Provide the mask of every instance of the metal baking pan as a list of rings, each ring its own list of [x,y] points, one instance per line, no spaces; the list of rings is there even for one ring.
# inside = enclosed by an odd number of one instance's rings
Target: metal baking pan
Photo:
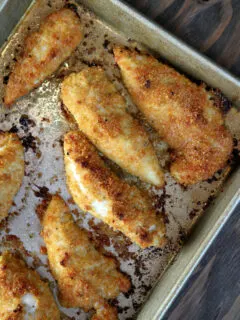
[[[166,211],[167,219],[167,230],[171,245],[163,250],[153,249],[141,250],[127,241],[123,236],[108,229],[88,214],[84,214],[70,201],[70,197],[65,185],[65,178],[62,157],[62,135],[70,129],[75,128],[75,124],[67,119],[59,98],[59,88],[63,77],[70,72],[80,70],[87,65],[102,64],[128,102],[130,112],[136,115],[136,110],[120,81],[119,72],[114,65],[111,48],[113,42],[128,45],[135,45],[134,41],[170,63],[179,70],[198,80],[202,80],[212,87],[220,89],[236,106],[240,106],[240,81],[230,74],[124,4],[116,0],[78,0],[78,11],[84,27],[85,38],[76,51],[51,78],[46,80],[40,87],[18,101],[9,110],[0,104],[0,130],[12,130],[17,131],[25,146],[26,172],[21,190],[16,197],[9,217],[1,227],[0,239],[5,239],[2,243],[19,248],[21,242],[32,258],[30,262],[43,277],[51,281],[53,292],[56,293],[56,284],[48,270],[46,257],[40,250],[44,244],[39,234],[41,227],[35,212],[38,205],[47,192],[53,193],[59,192],[70,205],[77,223],[88,229],[92,233],[94,241],[100,243],[119,260],[121,269],[130,275],[133,285],[131,292],[126,295],[122,295],[114,302],[118,307],[120,319],[159,319],[163,317],[168,308],[191,274],[197,264],[231,215],[239,201],[240,195],[239,185],[240,181],[240,172],[236,165],[231,172],[229,166],[216,175],[209,181],[184,189],[174,183],[173,179],[166,173],[167,186],[164,190],[156,191],[120,171],[124,179],[131,180],[154,195],[160,210]],[[41,20],[49,13],[63,6],[66,0],[43,0],[33,1],[3,0],[0,5],[0,42],[3,46],[0,55],[0,96],[13,59],[21,49],[23,38],[30,30],[36,30]],[[240,137],[240,114],[233,108],[226,114],[226,121],[235,138]],[[162,161],[167,157],[166,146],[159,141],[155,134],[148,128],[151,138]],[[66,316],[78,319],[87,319],[89,315],[75,309],[60,309]],[[183,235],[188,235],[192,231],[182,249],[180,241]],[[206,209],[208,202],[215,194],[217,199]],[[19,20],[19,23],[5,43],[10,32]],[[198,219],[197,226],[192,230]]]

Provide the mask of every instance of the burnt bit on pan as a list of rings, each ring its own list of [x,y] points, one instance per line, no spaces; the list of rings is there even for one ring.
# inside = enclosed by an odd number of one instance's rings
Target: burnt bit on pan
[[[36,125],[36,123],[31,119],[30,119],[28,115],[25,114],[21,115],[21,116],[19,120],[20,126],[21,124],[21,129],[25,130],[24,131],[24,132],[29,131],[27,130],[31,127],[35,127]]]
[[[128,298],[132,295],[133,295],[136,288],[133,284],[132,284],[131,288],[126,292],[122,293],[126,298]]]
[[[211,178],[207,179],[208,184],[209,183],[212,183],[218,181],[223,171],[222,169],[221,169],[217,171]]]
[[[238,139],[234,138],[233,139],[233,147],[236,148],[238,147],[238,143],[239,143]]]
[[[51,120],[48,118],[44,117],[40,120],[43,122],[51,123]]]
[[[90,55],[92,55],[95,51],[96,53],[96,47],[92,47],[88,49],[87,50],[87,54]]]
[[[70,2],[67,0],[66,2],[66,6],[65,4],[64,8],[67,8],[73,11],[73,13],[74,11],[76,15],[80,18],[78,11],[78,8],[77,7],[74,3]]]
[[[7,75],[3,77],[3,84],[7,85],[7,84],[9,80],[9,75]]]
[[[166,189],[164,186],[163,190],[163,194],[162,192],[161,196],[157,196],[154,198],[155,204],[154,202],[154,207],[156,211],[157,214],[161,214],[163,216],[163,220],[165,224],[167,224],[169,223],[169,219],[166,212],[165,208],[166,204],[166,199],[170,197],[170,195],[166,194]]]
[[[216,197],[216,195],[210,195],[207,200],[204,204],[203,206],[203,210],[206,210]]]
[[[228,164],[233,168],[237,167],[240,163],[240,144],[239,146],[240,142],[237,140],[239,139],[233,138],[233,150],[231,156],[232,157],[228,160]]]
[[[37,146],[36,139],[30,132],[28,135],[23,137],[22,140],[22,144],[24,147],[26,152],[30,149],[32,149],[35,153],[37,149]]]
[[[189,214],[189,218],[192,220],[196,217],[199,212],[199,210],[197,209],[192,209],[190,213]]]
[[[30,149],[33,151],[38,159],[40,158],[42,154],[38,146],[41,143],[39,138],[32,135],[32,133],[30,133],[25,136],[21,138],[22,144],[26,152]]]
[[[84,59],[82,59],[81,62],[89,67],[91,67],[98,66],[103,67],[103,62],[101,60],[93,59],[92,61],[88,61]]]
[[[234,148],[232,152],[231,158],[229,160],[229,164],[231,165],[232,169],[236,168],[240,163],[240,150],[235,148]]]
[[[116,309],[117,307],[118,314],[126,313],[130,308],[129,306],[122,307],[119,305],[119,301],[115,298],[116,299],[112,299],[108,300],[111,306],[115,307]]]
[[[8,216],[1,220],[0,223],[0,230],[5,230],[5,232],[8,224],[9,216],[8,214]]]
[[[64,143],[63,138],[62,136],[61,139],[60,137],[58,141],[60,146],[63,147]]]
[[[107,39],[105,39],[103,43],[104,50],[105,48],[107,51],[108,47],[109,43],[110,45],[110,41]]]
[[[103,48],[109,52],[111,54],[113,54],[113,46],[111,42],[107,39],[105,39],[103,43]]]
[[[50,200],[52,196],[51,195],[49,192],[49,189],[47,187],[43,186],[41,187],[35,184],[34,185],[37,189],[38,190],[33,190],[34,193],[36,197],[45,199],[46,200]]]
[[[14,123],[9,131],[11,133],[17,133],[19,130],[15,124]]]
[[[221,110],[223,114],[229,113],[228,112],[231,108],[232,107],[232,103],[227,99],[219,89],[212,89],[210,90],[213,95],[213,97],[214,105]]]
[[[179,232],[179,245],[182,246],[183,246],[183,244],[187,241],[188,237],[185,231],[181,228]]]

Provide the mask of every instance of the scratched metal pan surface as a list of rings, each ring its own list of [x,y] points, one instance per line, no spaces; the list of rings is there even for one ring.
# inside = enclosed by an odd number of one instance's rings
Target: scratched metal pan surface
[[[74,3],[82,22],[84,33],[84,39],[69,59],[63,63],[56,73],[48,79],[38,88],[16,102],[11,108],[7,108],[0,102],[0,130],[17,132],[21,139],[25,149],[25,175],[22,187],[16,197],[8,218],[0,226],[1,248],[9,247],[19,251],[26,257],[27,262],[37,270],[43,278],[50,282],[52,290],[57,300],[57,286],[49,271],[46,255],[44,253],[44,243],[40,235],[41,227],[37,214],[37,207],[49,193],[59,193],[68,203],[78,224],[89,231],[96,244],[114,256],[119,262],[121,270],[131,277],[132,287],[129,293],[121,295],[111,303],[117,306],[120,319],[158,319],[162,317],[172,301],[191,273],[194,267],[207,249],[231,214],[239,199],[239,182],[240,174],[236,165],[230,164],[207,181],[185,188],[177,184],[169,174],[167,168],[169,157],[167,145],[160,140],[155,132],[142,120],[152,140],[160,161],[165,168],[166,187],[160,191],[127,174],[111,162],[106,160],[109,166],[120,176],[144,189],[153,196],[157,210],[164,213],[169,244],[164,250],[152,248],[141,250],[121,234],[112,230],[89,214],[81,212],[73,202],[66,187],[63,161],[62,142],[63,135],[71,129],[76,128],[76,124],[64,109],[59,97],[60,85],[63,78],[74,71],[79,71],[87,66],[100,65],[104,67],[110,77],[127,101],[129,111],[136,118],[140,117],[121,81],[119,70],[113,61],[112,46],[116,43],[149,50],[161,59],[168,61],[179,70],[183,71],[197,80],[202,80],[212,87],[218,88],[238,106],[240,102],[240,85],[238,80],[184,44],[119,1],[113,0],[82,0]],[[3,46],[0,55],[0,94],[2,99],[5,85],[12,65],[22,50],[23,39],[30,32],[36,30],[44,17],[65,5],[67,1],[61,0],[20,1],[10,0],[0,3],[0,42],[7,38],[12,27],[21,17],[27,6],[31,4],[26,13]],[[236,145],[240,135],[240,115],[237,109],[233,107],[225,115],[225,120],[235,139]],[[87,319],[91,316],[78,309],[64,309],[59,305],[63,318]],[[229,102],[223,99],[225,106],[229,107]],[[216,196],[213,204],[209,202]],[[198,220],[197,227],[192,230]]]

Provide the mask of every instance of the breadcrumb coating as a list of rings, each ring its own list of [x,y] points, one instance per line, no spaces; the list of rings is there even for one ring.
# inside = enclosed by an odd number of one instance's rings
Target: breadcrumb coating
[[[219,109],[214,105],[213,96],[202,86],[198,86],[176,71],[172,68],[160,62],[150,55],[125,48],[116,47],[114,50],[115,60],[120,68],[123,81],[135,103],[151,125],[157,130],[159,134],[169,145],[172,150],[172,157],[173,161],[170,169],[171,173],[179,183],[187,186],[212,177],[215,172],[224,167],[232,151],[233,143],[231,135],[225,127],[223,117]]]
[[[103,161],[98,154],[95,148],[83,134],[79,132],[70,132],[64,136],[64,151],[65,167],[68,187],[73,198],[77,205],[83,210],[89,212],[109,225],[114,229],[122,232],[134,242],[143,248],[154,246],[160,247],[164,245],[166,241],[165,236],[165,226],[160,215],[158,218],[155,211],[152,206],[151,199],[143,192],[139,190],[136,186],[132,186],[117,177],[110,169],[106,167]]]
[[[107,300],[117,297],[122,292],[127,292],[130,287],[130,282],[127,277],[117,270],[116,262],[113,258],[107,257],[96,250],[92,242],[89,240],[87,232],[80,228],[76,225],[68,208],[63,199],[58,196],[53,196],[42,219],[43,230],[42,233],[46,245],[50,267],[54,277],[58,281],[60,302],[65,307],[80,307],[87,311],[93,308],[97,311],[92,319],[106,319],[112,320],[117,319],[117,313],[116,309],[108,304]]]
[[[60,320],[60,314],[51,292],[47,283],[43,282],[38,274],[34,271],[28,268],[23,260],[6,250],[0,257],[0,320],[34,320]]]
[[[4,132],[0,132],[0,221],[6,217],[13,203],[13,199],[21,186],[24,174],[24,151],[21,142],[18,137],[15,133]]]
[[[160,187],[164,185],[164,175],[161,169],[155,152],[146,132],[140,123],[127,112],[127,105],[123,97],[117,90],[113,83],[107,77],[103,69],[99,67],[94,67],[85,69],[79,73],[73,73],[64,80],[62,84],[61,94],[63,102],[75,118],[81,131],[84,132],[94,145],[109,158],[131,174],[137,176],[142,180]]]
[[[41,24],[39,31],[30,34],[25,41],[23,56],[19,58],[10,75],[5,94],[4,102],[8,105],[12,104],[16,99],[29,93],[32,89],[37,87],[49,76],[56,71],[62,62],[68,58],[80,42],[83,36],[81,28],[81,24],[79,18],[74,11],[64,8],[49,15]]]

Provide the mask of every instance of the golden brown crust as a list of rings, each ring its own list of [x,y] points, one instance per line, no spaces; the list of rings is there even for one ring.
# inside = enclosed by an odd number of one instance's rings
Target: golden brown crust
[[[125,100],[117,90],[114,85],[107,77],[103,69],[99,67],[86,68],[78,74],[73,73],[62,82],[61,96],[65,105],[75,118],[81,131],[85,133],[95,146],[109,158],[115,162],[121,167],[130,173],[137,176],[144,181],[151,183],[157,186],[162,186],[164,183],[164,176],[152,145],[149,140],[146,132],[139,122],[135,119],[126,111],[127,107]]]
[[[152,206],[150,198],[136,187],[128,184],[117,177],[110,169],[105,166],[103,161],[98,154],[95,148],[81,132],[70,132],[64,136],[64,156],[68,187],[73,197],[74,201],[78,204],[80,208],[91,213],[95,216],[101,219],[115,229],[120,231],[143,248],[151,246],[162,247],[165,242],[165,227],[160,217],[158,219]]]
[[[34,88],[38,87],[48,76],[55,72],[62,62],[70,56],[82,39],[82,32],[79,18],[77,16],[72,10],[64,8],[49,15],[43,22],[40,27],[39,31],[31,34],[26,38],[23,56],[15,65],[9,79],[6,89],[5,98],[4,100],[5,104],[11,104],[18,98],[26,94]]]
[[[9,252],[5,251],[0,257],[0,320],[24,320],[25,318],[26,310],[22,299],[26,295],[31,294],[36,302],[37,307],[34,313],[36,320],[60,320],[60,314],[47,283],[44,283],[36,272],[28,268],[23,260]],[[30,316],[26,318],[30,320]]]
[[[168,66],[161,63],[151,56],[147,54],[141,54],[133,50],[117,47],[114,49],[115,59],[121,70],[123,80],[134,101],[139,108],[145,115],[150,124],[158,131],[160,135],[169,145],[173,150],[173,162],[171,166],[171,174],[182,184],[189,185],[210,178],[215,172],[224,167],[232,151],[233,144],[231,135],[224,126],[223,118],[221,112],[214,105],[211,95],[207,92],[203,86],[198,86]]]
[[[23,147],[17,135],[13,133],[4,132],[0,132],[0,221],[7,216],[10,209],[12,205],[13,199],[16,194],[21,186],[24,173],[24,154]]]
[[[107,299],[115,298],[121,292],[127,292],[130,287],[130,282],[121,272],[117,271],[116,263],[114,259],[104,256],[94,248],[88,237],[87,233],[76,225],[66,204],[59,196],[53,196],[46,211],[42,221],[43,229],[42,235],[46,244],[50,266],[53,275],[58,282],[60,295],[60,300],[64,307],[80,307],[87,311],[93,308],[97,310],[94,319],[117,319],[117,315],[116,310],[107,303]]]

